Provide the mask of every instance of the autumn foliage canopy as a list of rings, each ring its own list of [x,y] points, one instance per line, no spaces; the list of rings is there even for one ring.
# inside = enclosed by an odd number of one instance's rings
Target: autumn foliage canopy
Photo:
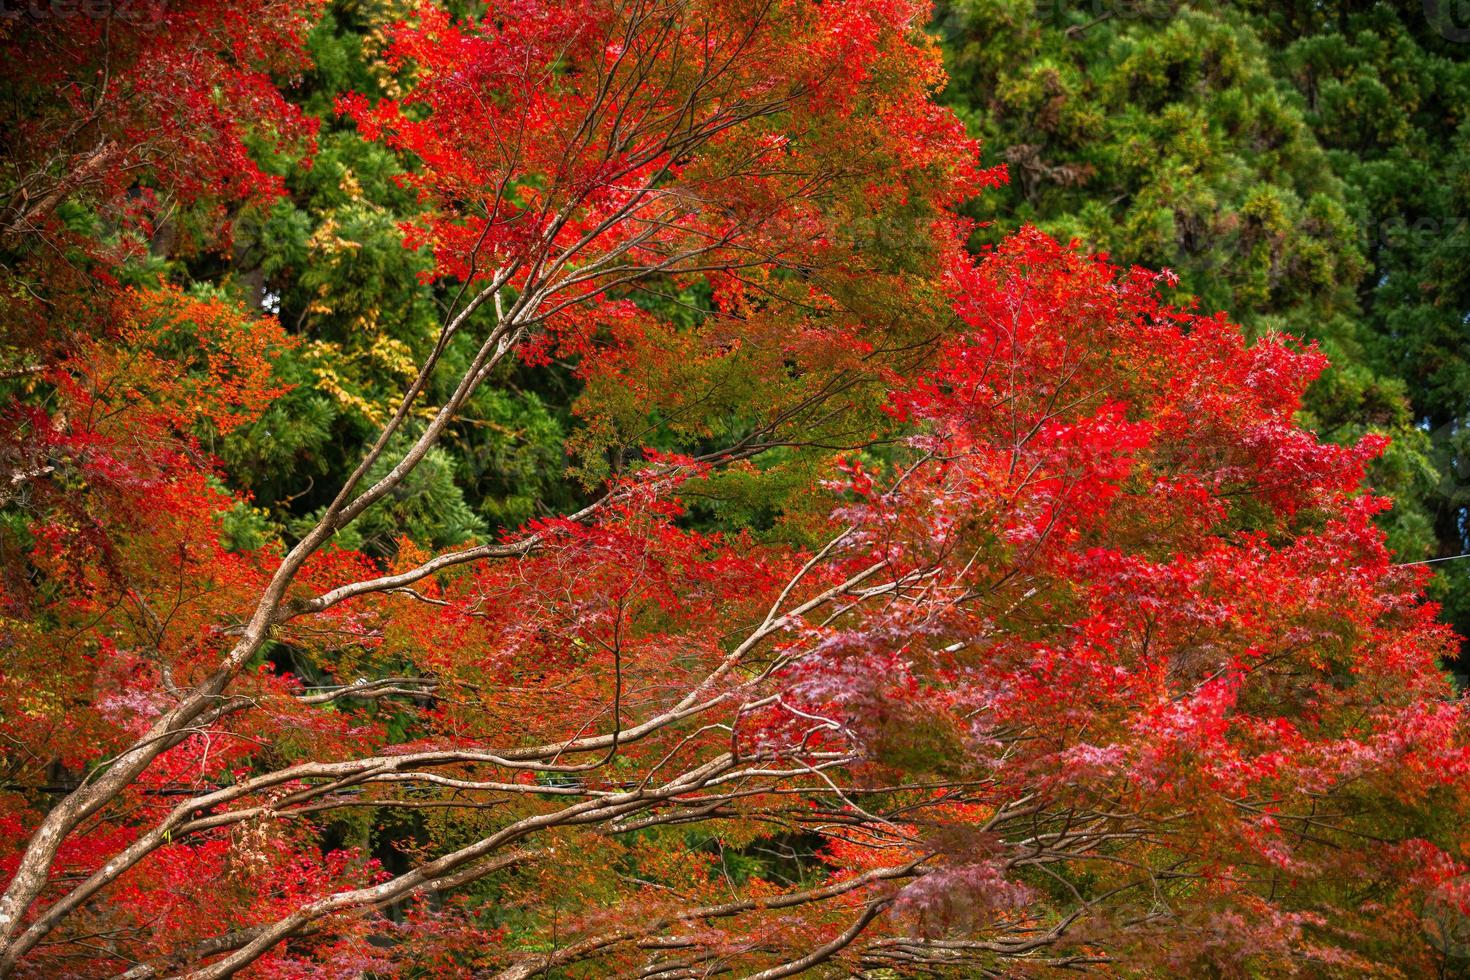
[[[1470,904],[1470,721],[1437,664],[1456,644],[1374,522],[1391,503],[1360,489],[1383,440],[1329,445],[1294,421],[1304,390],[1328,365],[1313,347],[1168,301],[1169,273],[1119,267],[1028,229],[974,255],[955,207],[1005,180],[932,96],[945,81],[923,4],[904,0],[514,0],[482,13],[411,8],[382,38],[394,92],[339,94],[328,114],[403,166],[396,183],[416,208],[399,230],[442,314],[381,424],[300,522],[245,536],[239,522],[260,507],[219,450],[299,386],[282,368],[304,340],[299,326],[158,267],[165,254],[225,263],[236,222],[289,191],[261,159],[312,167],[317,125],[289,99],[319,9],[306,3],[155,4],[149,18],[0,20],[6,147],[0,510],[0,975],[102,977],[587,976],[1044,975],[1072,968],[1130,975],[1430,975],[1456,954]],[[558,373],[576,392],[566,460],[579,504],[443,545],[399,534],[389,547],[354,546],[355,527],[395,501],[467,420],[482,390]]]

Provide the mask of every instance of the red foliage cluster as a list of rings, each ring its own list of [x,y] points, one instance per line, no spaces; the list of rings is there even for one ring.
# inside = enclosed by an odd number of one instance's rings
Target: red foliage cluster
[[[5,124],[16,151],[7,163],[27,168],[0,218],[0,232],[7,237],[55,233],[55,207],[80,193],[100,200],[113,216],[132,216],[151,235],[154,207],[202,199],[223,204],[281,192],[280,178],[262,172],[247,148],[255,138],[284,149],[311,136],[314,124],[286,99],[272,77],[286,77],[306,66],[303,39],[317,0],[179,3],[152,0],[105,12],[79,9],[41,20],[40,29],[24,30],[21,16],[0,19],[0,80],[32,97],[28,103],[6,107]]]

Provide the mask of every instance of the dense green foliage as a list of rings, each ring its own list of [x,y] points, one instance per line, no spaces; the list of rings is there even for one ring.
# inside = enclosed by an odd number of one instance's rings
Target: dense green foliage
[[[438,332],[441,313],[456,299],[452,290],[425,284],[428,256],[404,249],[401,226],[418,208],[414,194],[398,184],[402,161],[381,145],[366,141],[334,110],[334,98],[349,91],[397,95],[401,82],[378,60],[388,26],[410,13],[411,4],[367,1],[332,5],[308,38],[314,69],[287,92],[321,124],[316,151],[308,168],[288,156],[270,161],[287,183],[288,196],[239,216],[227,274],[242,298],[279,318],[302,341],[279,371],[295,387],[258,423],[234,435],[221,449],[229,470],[288,534],[309,526],[386,419],[384,413],[410,381]],[[481,388],[456,428],[392,500],[349,528],[341,543],[380,555],[391,554],[399,535],[430,546],[450,546],[564,507],[580,490],[565,474],[572,385],[568,372],[520,370]],[[448,354],[449,378],[471,352],[463,341]],[[202,279],[220,274],[208,263],[192,271]]]

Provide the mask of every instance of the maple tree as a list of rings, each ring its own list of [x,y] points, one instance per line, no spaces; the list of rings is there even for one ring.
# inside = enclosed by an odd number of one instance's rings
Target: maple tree
[[[1328,440],[1348,445],[1371,431],[1390,435],[1393,444],[1369,468],[1369,486],[1396,501],[1378,520],[1404,561],[1466,554],[1461,407],[1470,388],[1460,361],[1467,297],[1457,265],[1466,245],[1464,155],[1470,48],[1448,5],[1345,1],[1327,8],[1311,2],[1019,3],[944,0],[935,10],[952,79],[942,96],[985,142],[985,156],[1012,164],[1012,183],[969,209],[995,223],[981,234],[989,242],[1026,223],[1111,255],[1119,262],[1170,268],[1206,308],[1228,310],[1250,336],[1275,329],[1316,341],[1333,362],[1306,394],[1303,422]],[[1441,618],[1467,633],[1465,565],[1439,562],[1430,594],[1444,605]],[[1450,663],[1465,683],[1470,661]]]
[[[1323,356],[1279,336],[1248,344],[1234,324],[1162,301],[1167,275],[1117,267],[1026,229],[975,259],[953,208],[1002,179],[932,95],[944,78],[918,2],[524,1],[462,18],[425,4],[391,31],[384,64],[405,82],[393,97],[339,97],[340,115],[405,161],[398,178],[417,204],[401,231],[444,309],[394,404],[363,406],[378,429],[327,501],[287,532],[262,521],[217,444],[266,423],[303,339],[215,290],[171,284],[142,253],[159,212],[117,208],[155,184],[196,205],[203,247],[281,190],[245,157],[213,156],[172,128],[128,123],[128,165],[94,182],[64,139],[38,139],[25,151],[52,191],[15,193],[12,281],[30,285],[7,334],[22,358],[1,423],[4,517],[0,974],[23,976],[639,975],[1038,971],[1091,966],[1141,972],[1425,972],[1459,953],[1419,927],[1425,908],[1466,909],[1467,717],[1434,663],[1455,642],[1373,523],[1387,503],[1358,489],[1383,440],[1327,445],[1293,420]],[[496,378],[567,364],[580,389],[570,453],[585,505],[448,540],[409,535],[403,493]],[[309,11],[264,3],[255,18],[197,6],[177,34],[138,32],[136,79],[179,59],[219,68],[187,92],[224,140],[265,119],[308,137],[273,81]],[[73,51],[61,74],[113,62],[105,26],[47,21],[10,29],[14,51]],[[85,104],[33,94],[47,134],[100,125]],[[112,216],[110,235],[86,235],[84,214]]]

